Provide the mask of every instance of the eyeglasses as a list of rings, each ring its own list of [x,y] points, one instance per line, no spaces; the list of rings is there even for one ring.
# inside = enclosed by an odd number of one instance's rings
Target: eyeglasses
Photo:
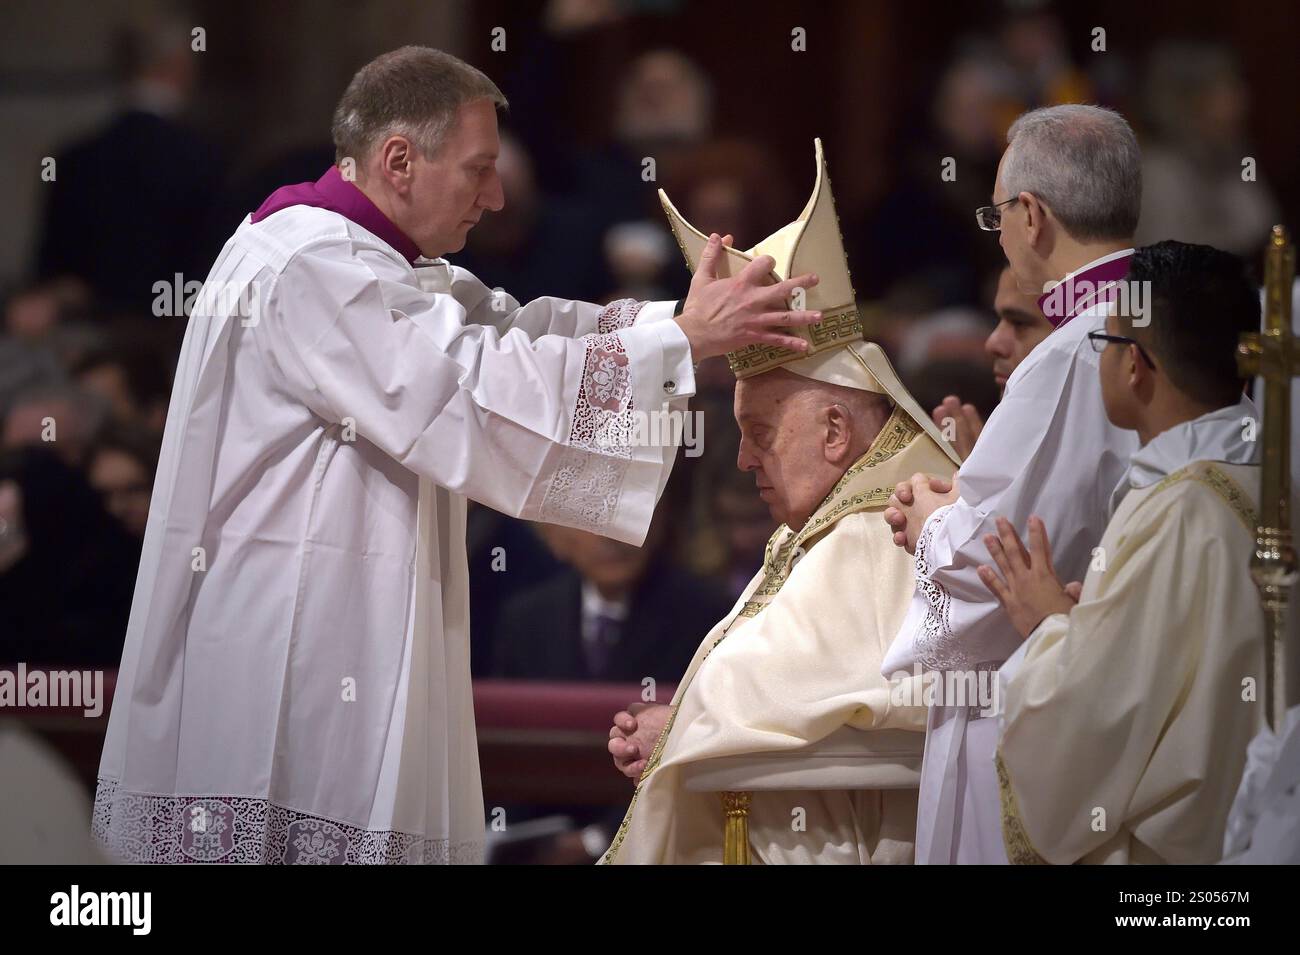
[[[1087,336],[1092,344],[1093,351],[1099,354],[1102,353],[1109,344],[1125,344],[1135,346],[1147,365],[1154,371],[1156,367],[1150,356],[1140,343],[1130,337],[1117,336],[1099,332],[1089,332]]]
[[[1018,195],[1000,203],[978,208],[975,213],[978,225],[983,231],[1000,231],[1001,219],[1001,212],[1000,207],[1017,202],[1019,198]]]

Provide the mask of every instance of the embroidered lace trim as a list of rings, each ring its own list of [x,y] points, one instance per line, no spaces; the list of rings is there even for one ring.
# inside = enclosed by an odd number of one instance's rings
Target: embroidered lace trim
[[[583,375],[573,414],[568,446],[558,461],[541,506],[540,520],[597,531],[611,523],[616,512],[630,461],[634,421],[630,360],[617,333],[587,336]]]
[[[632,325],[645,303],[630,298],[616,300],[610,303],[600,312],[597,318],[597,326],[598,334],[603,335],[612,333]]]
[[[265,799],[216,795],[154,795],[120,791],[118,780],[100,776],[92,819],[92,835],[111,856],[122,862],[159,864],[186,863],[282,864],[474,864],[483,861],[483,841],[456,842],[395,831],[368,830],[279,806]]]
[[[952,630],[950,619],[951,597],[943,586],[931,580],[932,569],[929,554],[935,535],[947,519],[949,508],[938,509],[927,523],[918,539],[915,554],[917,589],[928,603],[921,635],[917,638],[918,657],[927,668],[935,670],[960,670],[970,668],[975,662],[970,655],[961,649]]]

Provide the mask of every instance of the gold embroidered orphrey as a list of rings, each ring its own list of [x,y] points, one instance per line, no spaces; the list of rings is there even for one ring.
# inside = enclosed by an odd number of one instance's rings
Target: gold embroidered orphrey
[[[861,511],[885,507],[896,483],[877,481],[873,470],[903,451],[925,432],[905,410],[896,407],[885,425],[864,454],[848,468],[807,522],[796,533],[784,524],[775,531],[766,547],[762,581],[709,648],[701,662],[725,639],[739,620],[755,617],[774,599],[807,549],[845,516]],[[626,836],[642,785],[656,769],[675,722],[678,707],[674,704],[638,783],[622,822],[605,857],[607,863],[615,858]],[[683,697],[691,684],[688,677],[677,690],[677,699]]]
[[[821,141],[815,138],[816,178],[810,199],[798,218],[743,252],[725,247],[717,269],[720,278],[736,274],[760,255],[770,255],[775,261],[772,274],[773,282],[812,272],[819,276],[818,284],[805,291],[799,308],[822,311],[824,319],[813,325],[788,329],[789,333],[807,340],[809,347],[805,354],[768,344],[754,344],[728,354],[729,365],[739,380],[865,337],[864,329],[857,307]],[[661,188],[659,195],[674,235],[692,273],[697,269],[709,237],[686,221]]]

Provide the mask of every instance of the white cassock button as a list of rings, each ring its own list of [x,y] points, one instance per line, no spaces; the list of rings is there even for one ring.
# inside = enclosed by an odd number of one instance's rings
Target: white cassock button
[[[663,388],[664,392],[670,395],[675,393],[677,386],[676,382],[672,380],[668,380],[663,383]]]

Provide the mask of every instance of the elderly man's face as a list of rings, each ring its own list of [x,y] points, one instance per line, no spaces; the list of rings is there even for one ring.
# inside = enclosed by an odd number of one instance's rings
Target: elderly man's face
[[[416,152],[412,161],[411,224],[406,224],[408,233],[426,256],[435,257],[463,249],[469,232],[486,211],[496,211],[504,207],[504,194],[496,166],[500,146],[495,105],[489,99],[478,99],[462,105],[456,122],[450,129],[437,152],[427,159]]]
[[[797,529],[804,524],[852,462],[855,450],[863,443],[863,436],[852,434],[852,422],[844,405],[839,405],[821,389],[790,373],[778,370],[736,382],[734,412],[742,437],[736,465],[742,471],[753,472],[760,494],[775,520]]]

